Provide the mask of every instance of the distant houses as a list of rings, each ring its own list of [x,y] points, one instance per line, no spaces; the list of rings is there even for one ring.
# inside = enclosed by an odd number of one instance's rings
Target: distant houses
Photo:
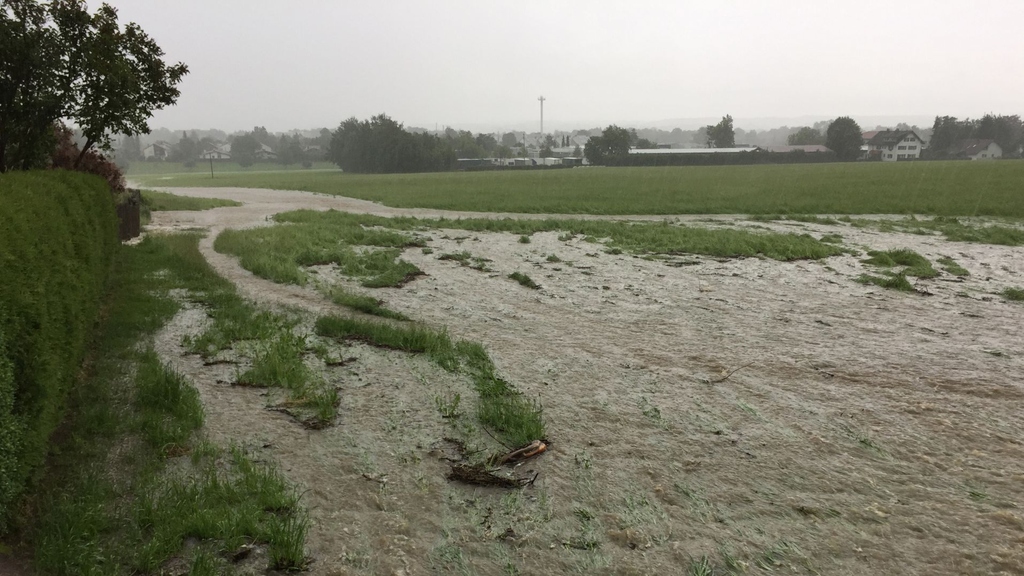
[[[861,149],[865,159],[872,160],[880,160],[885,162],[915,160],[920,159],[922,150],[925,142],[912,130],[882,130],[878,131],[863,132],[862,136],[864,144]]]
[[[952,157],[974,160],[992,160],[1002,158],[1003,152],[1000,146],[994,140],[988,139],[967,139],[958,143],[951,152]]]

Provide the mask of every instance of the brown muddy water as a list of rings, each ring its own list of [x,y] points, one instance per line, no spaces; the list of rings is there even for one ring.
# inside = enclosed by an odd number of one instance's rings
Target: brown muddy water
[[[433,255],[411,248],[402,256],[428,274],[402,288],[369,291],[412,318],[486,345],[503,377],[543,404],[551,449],[520,467],[539,474],[534,485],[512,491],[448,483],[443,437],[453,434],[434,402],[458,393],[471,423],[475,394],[465,378],[445,372],[421,357],[354,344],[342,352],[356,361],[326,372],[342,393],[338,424],[323,431],[306,430],[284,415],[267,410],[267,392],[230,386],[235,366],[206,366],[181,348],[181,336],[199,331],[207,318],[203,310],[185,309],[156,338],[165,360],[194,380],[207,407],[206,433],[215,441],[244,443],[275,464],[302,490],[313,521],[308,544],[312,574],[685,574],[705,557],[719,574],[1024,574],[1024,306],[998,297],[1004,287],[1024,285],[1024,258],[1020,248],[950,242],[934,237],[813,224],[754,223],[730,216],[684,218],[698,226],[763,226],[780,231],[840,234],[854,250],[908,247],[931,259],[950,255],[972,275],[914,281],[930,295],[896,292],[853,282],[866,268],[855,255],[788,263],[756,258],[726,260],[692,256],[655,260],[606,253],[592,243],[543,232],[522,245],[517,235],[431,230]],[[155,212],[150,231],[203,227],[212,231],[200,247],[217,271],[237,284],[242,294],[268,306],[295,309],[309,317],[340,310],[311,289],[278,285],[249,274],[232,258],[212,251],[212,237],[224,228],[266,225],[268,215],[297,208],[336,209],[385,215],[454,216],[440,211],[393,209],[363,201],[295,192],[217,188],[167,190],[177,194],[237,199],[247,205],[201,212]],[[488,260],[482,272],[436,257],[459,250]],[[505,277],[519,270],[542,286],[532,291]],[[326,281],[345,283],[329,266],[316,269]]]

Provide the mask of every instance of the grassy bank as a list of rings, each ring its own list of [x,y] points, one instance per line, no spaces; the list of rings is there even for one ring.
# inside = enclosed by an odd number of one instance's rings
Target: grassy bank
[[[0,174],[0,375],[0,535],[13,513],[12,507],[45,458],[49,437],[64,414],[65,402],[83,358],[99,312],[117,242],[114,206],[108,185],[99,178],[71,172],[51,171]]]
[[[391,206],[494,212],[628,214],[743,213],[752,214],[796,213],[817,214],[920,214],[954,216],[995,216],[1024,217],[1024,203],[1019,184],[1024,178],[1024,161],[800,164],[791,165],[641,168],[579,168],[570,170],[382,175],[355,175],[335,171],[228,174],[215,178],[184,174],[158,178],[138,178],[146,183],[164,186],[225,186],[299,190],[341,195],[375,201]]]
[[[49,462],[48,473],[29,502],[20,526],[23,538],[34,551],[35,567],[41,574],[111,574],[154,573],[174,561],[190,574],[221,574],[230,569],[228,558],[247,545],[266,546],[269,566],[286,570],[305,565],[304,540],[308,521],[295,492],[272,467],[254,462],[241,447],[216,447],[195,434],[203,423],[203,411],[197,392],[185,378],[164,366],[146,343],[149,337],[174,315],[180,305],[167,294],[173,289],[187,290],[200,299],[222,283],[198,253],[196,235],[148,238],[136,247],[122,248],[106,313],[86,371],[71,393],[69,413]],[[195,539],[195,546],[186,546],[187,539]]]

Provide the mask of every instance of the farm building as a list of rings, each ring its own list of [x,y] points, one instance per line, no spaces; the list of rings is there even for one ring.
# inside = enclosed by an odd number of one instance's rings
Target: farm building
[[[753,152],[763,150],[759,147],[755,146],[747,146],[745,147],[721,148],[673,148],[667,149],[663,148],[649,149],[631,149],[628,154],[645,155],[667,155],[690,154],[733,154],[745,152]]]
[[[865,144],[862,148],[867,159],[879,159],[883,161],[902,161],[919,159],[924,143],[922,139],[912,130],[883,130],[879,131],[866,132],[862,134]]]
[[[953,156],[973,160],[989,160],[1001,158],[1003,154],[1001,147],[994,141],[990,139],[969,139],[959,142],[953,149]]]
[[[788,145],[786,146],[769,146],[765,148],[768,152],[779,153],[803,152],[806,153],[828,153],[833,151],[824,145]]]

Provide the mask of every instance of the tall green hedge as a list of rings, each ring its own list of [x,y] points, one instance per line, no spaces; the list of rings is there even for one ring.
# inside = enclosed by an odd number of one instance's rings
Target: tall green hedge
[[[0,532],[11,517],[11,507],[46,456],[48,439],[61,419],[65,398],[80,368],[91,331],[96,321],[112,258],[117,246],[117,221],[110,189],[101,178],[74,172],[50,171],[0,173]]]

